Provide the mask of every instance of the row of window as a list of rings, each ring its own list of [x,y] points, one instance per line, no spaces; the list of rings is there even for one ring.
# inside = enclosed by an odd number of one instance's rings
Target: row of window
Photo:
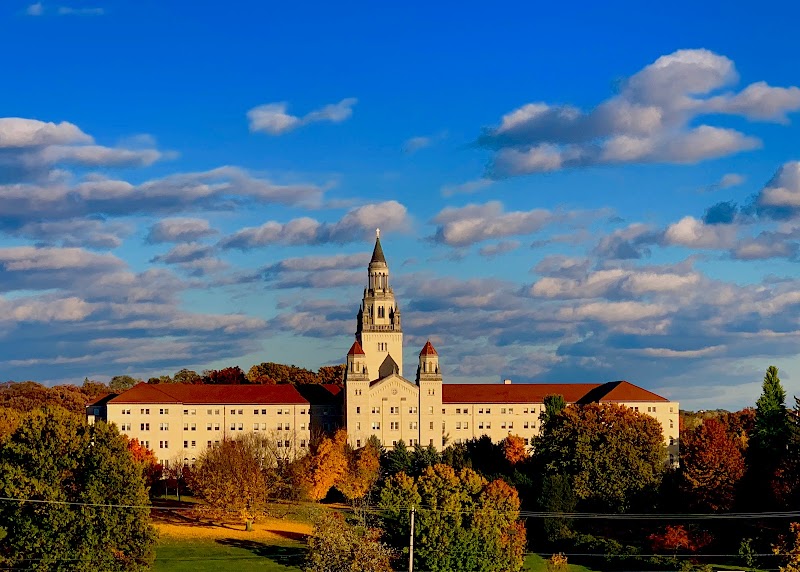
[[[273,414],[284,415],[290,415],[291,413],[290,409],[281,408],[273,412]],[[265,408],[252,410],[254,415],[266,415],[268,410]],[[221,415],[221,409],[207,409],[207,415]],[[244,410],[242,409],[230,409],[230,415],[244,415]],[[197,409],[184,409],[182,414],[187,415],[197,415]],[[169,408],[159,408],[159,415],[169,415]],[[140,408],[140,415],[150,415],[150,409],[148,408]],[[131,409],[122,409],[121,414],[126,415],[131,415]],[[326,416],[329,412],[329,408],[325,408],[321,411]],[[306,409],[300,409],[299,414],[304,415],[307,413]]]
[[[253,423],[253,431],[267,430],[267,423]],[[291,423],[277,423],[277,431],[290,430]],[[184,423],[183,431],[196,431],[196,423]],[[207,423],[207,430],[213,430],[220,431],[220,423]],[[230,423],[230,430],[244,430],[243,423]],[[150,431],[150,422],[140,423],[140,430],[145,431]],[[131,423],[121,423],[121,431],[131,431]],[[169,423],[159,423],[159,430],[164,431],[169,431]],[[300,423],[300,430],[306,430],[307,423]]]
[[[389,414],[396,415],[401,413],[401,407],[390,407]],[[418,409],[415,405],[408,408],[408,413],[413,415],[418,413]],[[372,414],[380,414],[380,406],[375,406],[371,408]],[[356,409],[356,413],[359,414],[361,413],[361,407],[357,405]],[[433,407],[429,407],[429,414],[433,414]]]
[[[196,440],[189,441],[184,439],[183,444],[183,449],[196,448]],[[279,440],[277,443],[277,447],[282,448],[288,448],[291,446],[289,440]],[[169,440],[161,440],[159,443],[159,449],[169,449]],[[300,439],[300,447],[304,449],[307,445],[306,439]],[[208,440],[207,443],[207,448],[212,448],[212,441]],[[219,441],[217,440],[213,441],[213,445],[219,445]],[[148,440],[142,442],[147,447],[149,444]]]

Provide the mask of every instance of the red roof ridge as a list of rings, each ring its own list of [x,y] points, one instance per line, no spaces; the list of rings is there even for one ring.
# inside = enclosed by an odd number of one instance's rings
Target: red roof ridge
[[[420,352],[419,356],[426,355],[437,355],[438,357],[438,353],[433,346],[430,340],[427,340],[426,344],[425,344]]]
[[[358,341],[356,339],[347,354],[348,356],[353,355],[365,355],[365,353],[362,347]]]

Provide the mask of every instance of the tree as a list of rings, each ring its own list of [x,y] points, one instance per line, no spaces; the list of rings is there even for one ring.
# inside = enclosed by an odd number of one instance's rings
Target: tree
[[[338,365],[320,367],[317,373],[317,382],[321,384],[329,384],[342,385],[344,374],[346,368],[346,364],[336,364]]]
[[[341,514],[333,511],[327,511],[316,520],[313,532],[308,540],[309,547],[305,564],[303,568],[304,572],[392,572],[391,561],[395,553],[380,541],[382,531],[361,525],[350,525]]]
[[[422,475],[414,479],[403,473],[399,473],[387,481],[381,493],[380,506],[383,515],[384,529],[392,532],[390,543],[398,547],[406,545],[409,533],[409,510],[414,506],[416,513],[414,566],[418,569],[436,572],[456,570],[495,571],[516,571],[522,568],[525,543],[525,528],[519,517],[519,497],[515,489],[501,480],[489,481],[470,469],[463,469],[457,473],[449,466],[440,464],[425,469]]]
[[[40,571],[147,571],[153,559],[155,532],[150,523],[149,503],[140,469],[127,447],[127,440],[119,434],[115,426],[99,422],[89,426],[83,417],[58,408],[48,408],[28,414],[14,433],[0,445],[0,496],[17,499],[35,499],[40,502],[5,502],[0,505],[0,526],[8,532],[0,545],[0,556],[8,567]]]
[[[706,420],[695,429],[682,432],[680,437],[681,449],[681,488],[691,507],[710,511],[728,510],[733,507],[736,497],[737,487],[745,472],[745,464],[739,441],[728,433],[721,422],[713,418]]]
[[[623,405],[594,403],[568,406],[548,420],[541,433],[534,441],[534,452],[537,462],[547,474],[565,474],[569,476],[576,496],[591,508],[624,512],[636,501],[648,494],[653,494],[660,484],[665,468],[666,451],[661,425],[654,417],[639,413]]]
[[[172,378],[174,383],[191,384],[201,384],[203,381],[202,377],[194,371],[184,368],[175,373]]]
[[[778,543],[772,547],[774,554],[783,558],[786,565],[779,567],[779,572],[800,572],[800,523],[792,522],[790,525],[790,534],[789,538],[781,537]]]
[[[232,366],[218,370],[208,370],[204,371],[203,380],[204,383],[213,384],[243,384],[248,382],[241,368],[237,366]]]
[[[162,476],[162,467],[153,451],[141,444],[138,439],[135,438],[128,441],[128,449],[131,453],[134,460],[140,465],[145,481],[145,485],[148,491],[156,481],[160,480]]]
[[[270,362],[265,362],[252,366],[248,372],[247,379],[250,383],[269,384],[313,384],[318,383],[318,379],[317,374],[309,370],[292,365],[287,365]]]
[[[18,427],[24,415],[17,410],[6,407],[0,407],[0,440],[10,436]]]
[[[776,459],[784,455],[790,432],[790,425],[785,404],[786,395],[778,375],[778,368],[774,366],[768,366],[762,385],[762,393],[756,404],[755,424],[751,443],[762,456],[762,460],[774,463]]]
[[[123,391],[127,390],[131,388],[137,384],[143,381],[128,375],[121,375],[112,377],[109,383],[109,388],[113,391]]]
[[[528,459],[529,455],[523,438],[517,435],[508,435],[503,441],[502,446],[505,459],[512,466]]]
[[[345,448],[347,443],[347,436],[345,430],[339,429],[332,438],[325,436],[317,444],[311,448],[310,454],[300,460],[299,464],[305,496],[316,502],[326,497],[331,488],[339,482],[347,470],[348,464]]]
[[[543,477],[542,490],[539,500],[539,505],[544,512],[567,514],[575,512],[577,499],[572,489],[570,478],[563,474],[550,474]],[[544,518],[543,527],[547,539],[552,542],[572,536],[572,519],[560,516]]]
[[[542,427],[546,424],[559,413],[566,408],[567,404],[563,396],[556,394],[552,394],[550,395],[546,395],[543,399],[543,409],[540,415],[540,424]]]
[[[371,438],[364,447],[355,451],[350,451],[348,457],[348,467],[337,483],[336,487],[349,501],[355,501],[364,498],[374,486],[380,475],[380,458],[381,450],[376,439]]]
[[[244,433],[233,439],[227,439],[203,451],[197,461],[191,476],[191,483],[193,491],[215,508],[238,515],[244,520],[248,531],[253,521],[264,511],[268,499],[279,486],[276,469],[279,461],[276,441],[267,436],[254,433]]]
[[[413,470],[413,464],[411,455],[404,441],[402,439],[397,442],[393,449],[385,452],[382,461],[382,465],[387,475],[391,476],[401,472],[411,474]]]

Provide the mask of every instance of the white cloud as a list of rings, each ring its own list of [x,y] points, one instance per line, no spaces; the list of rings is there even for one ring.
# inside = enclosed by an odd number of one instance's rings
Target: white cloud
[[[515,250],[519,247],[521,243],[515,240],[509,241],[501,241],[494,244],[484,246],[480,248],[478,252],[481,256],[488,257],[495,257]]]
[[[271,244],[304,245],[309,244],[335,243],[340,244],[362,240],[372,235],[377,227],[387,231],[404,230],[410,225],[406,207],[396,201],[386,201],[381,203],[368,204],[350,210],[338,221],[330,223],[318,221],[308,217],[297,218],[284,223],[269,221],[258,227],[245,228],[223,239],[220,244],[224,248],[234,248],[245,250]]]
[[[93,139],[72,123],[65,122],[57,123],[14,117],[0,118],[0,148],[17,148],[34,147],[72,143],[92,143]]]
[[[82,15],[97,16],[105,14],[105,10],[100,7],[85,7],[79,8],[64,6],[58,7],[58,15]]]
[[[146,240],[151,243],[174,242],[190,242],[198,239],[216,234],[216,230],[212,229],[208,221],[204,219],[192,218],[171,218],[160,221],[151,227]]]
[[[495,151],[489,171],[494,178],[592,165],[665,162],[672,163],[693,163],[760,147],[761,142],[756,138],[732,129],[697,123],[700,116],[723,113],[742,116],[752,120],[786,122],[788,113],[800,110],[800,88],[773,88],[762,82],[751,84],[740,92],[709,96],[739,79],[731,60],[707,50],[679,50],[662,57],[628,79],[619,93],[587,112],[569,105],[552,105],[542,102],[527,104],[503,116],[498,127],[486,130],[479,142]]]
[[[757,201],[759,206],[783,208],[792,210],[800,209],[800,161],[789,161],[781,166],[778,171],[762,190],[759,195]]]
[[[319,109],[310,112],[302,117],[292,115],[287,112],[288,106],[287,102],[279,102],[264,104],[251,109],[247,113],[251,132],[262,132],[272,135],[280,135],[293,130],[301,126],[316,122],[327,122],[340,123],[351,117],[353,107],[357,102],[357,98],[346,98],[337,103],[327,105]]]
[[[37,2],[28,6],[26,10],[26,14],[30,16],[40,16],[43,14],[44,10],[43,4],[41,2]]]
[[[702,221],[690,216],[686,216],[676,223],[669,226],[666,230],[663,238],[664,244],[669,245],[683,246],[691,248],[724,249],[731,248],[736,241],[738,226],[730,224],[707,224]]]
[[[746,180],[746,176],[736,173],[726,173],[719,180],[699,190],[702,192],[711,192],[730,188],[742,185]]]
[[[462,207],[447,207],[440,211],[432,221],[438,225],[434,239],[437,241],[452,246],[464,246],[490,239],[533,233],[556,221],[564,220],[565,215],[544,209],[534,209],[530,211],[522,211],[504,212],[502,204],[496,200],[483,204],[472,204]]]
[[[563,307],[559,309],[558,315],[561,319],[572,320],[593,319],[604,323],[627,322],[655,318],[667,315],[670,312],[668,308],[660,304],[636,302],[632,301],[616,302],[607,302],[592,302],[572,307]]]
[[[411,154],[417,151],[430,146],[432,143],[432,138],[428,136],[418,136],[407,139],[404,144],[403,147],[404,152]]]

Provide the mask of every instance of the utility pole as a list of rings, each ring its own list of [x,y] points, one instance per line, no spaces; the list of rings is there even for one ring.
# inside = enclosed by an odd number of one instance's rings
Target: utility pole
[[[409,572],[413,572],[413,563],[414,541],[414,526],[415,512],[415,508],[412,504],[410,516],[410,529],[409,552]]]

